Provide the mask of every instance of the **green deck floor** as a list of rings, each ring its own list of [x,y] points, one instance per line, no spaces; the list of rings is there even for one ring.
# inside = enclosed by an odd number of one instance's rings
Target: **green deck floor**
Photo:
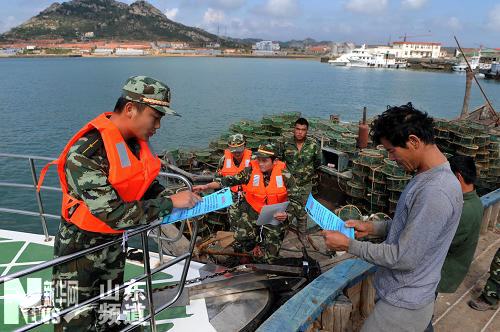
[[[1,242],[6,239],[0,238],[0,274],[11,274],[36,265],[29,262],[35,263],[52,259],[53,255],[53,247],[51,246],[34,243],[29,243],[22,253],[14,260],[16,256],[25,243],[21,241],[9,242]],[[4,285],[0,285],[0,331],[12,331],[24,325],[23,315],[19,312],[20,324],[5,324],[4,315]],[[156,319],[159,320],[188,317],[185,307],[176,307],[164,310],[161,314],[157,315]],[[142,265],[138,265],[127,262],[125,270],[125,280],[136,278],[144,273],[144,269]],[[169,282],[173,277],[166,273],[161,272],[153,275],[153,280],[164,281],[153,286],[159,287]],[[51,268],[30,275],[29,278],[39,278],[43,281],[51,281]],[[53,331],[53,325],[44,325],[32,331]],[[160,331],[166,331],[172,328],[172,322],[158,326]],[[20,281],[24,291],[27,292],[27,277],[22,277]],[[20,263],[28,263],[28,264],[16,265]],[[8,273],[4,272],[8,269]],[[144,286],[139,287],[144,289]]]

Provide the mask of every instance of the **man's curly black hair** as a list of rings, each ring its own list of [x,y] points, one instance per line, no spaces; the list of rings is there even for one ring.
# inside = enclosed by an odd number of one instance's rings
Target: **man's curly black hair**
[[[375,144],[380,144],[381,138],[385,138],[394,146],[406,148],[406,143],[411,135],[415,135],[426,144],[434,144],[434,123],[433,118],[426,113],[415,109],[411,103],[405,105],[389,107],[380,115],[372,121],[370,134]]]

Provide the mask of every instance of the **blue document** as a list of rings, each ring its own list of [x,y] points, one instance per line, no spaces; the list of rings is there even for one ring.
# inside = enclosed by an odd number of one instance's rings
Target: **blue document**
[[[229,207],[233,202],[231,192],[229,188],[224,188],[220,190],[209,195],[203,197],[201,201],[196,204],[193,208],[189,209],[182,209],[174,208],[171,214],[167,216],[165,216],[162,223],[164,224],[168,224],[209,213],[218,210]]]
[[[337,231],[349,237],[354,239],[354,228],[350,228],[346,227],[344,221],[337,216],[327,208],[321,204],[310,194],[306,203],[305,210],[309,215],[322,229],[326,230],[330,230]]]

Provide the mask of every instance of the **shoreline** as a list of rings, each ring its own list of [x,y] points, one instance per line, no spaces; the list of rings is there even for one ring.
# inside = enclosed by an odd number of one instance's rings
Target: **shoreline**
[[[191,57],[197,58],[198,57],[227,58],[246,58],[269,59],[283,59],[306,60],[320,60],[320,56],[298,55],[281,55],[277,56],[261,55],[253,55],[247,54],[237,55],[219,54],[215,55],[207,54],[170,54],[148,55],[94,55],[72,54],[34,54],[30,55],[12,55],[0,56],[0,59],[31,58],[148,58]]]

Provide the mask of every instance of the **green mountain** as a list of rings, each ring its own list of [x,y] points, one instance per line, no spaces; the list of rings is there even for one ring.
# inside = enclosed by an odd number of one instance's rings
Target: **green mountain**
[[[67,40],[77,39],[87,32],[94,32],[94,39],[121,40],[160,40],[181,41],[195,43],[203,43],[217,40],[217,36],[201,29],[183,25],[170,20],[159,10],[145,1],[137,1],[129,5],[113,0],[74,0],[68,2],[54,3],[46,9],[22,24],[1,35],[0,39],[7,40],[27,40],[63,38]]]

